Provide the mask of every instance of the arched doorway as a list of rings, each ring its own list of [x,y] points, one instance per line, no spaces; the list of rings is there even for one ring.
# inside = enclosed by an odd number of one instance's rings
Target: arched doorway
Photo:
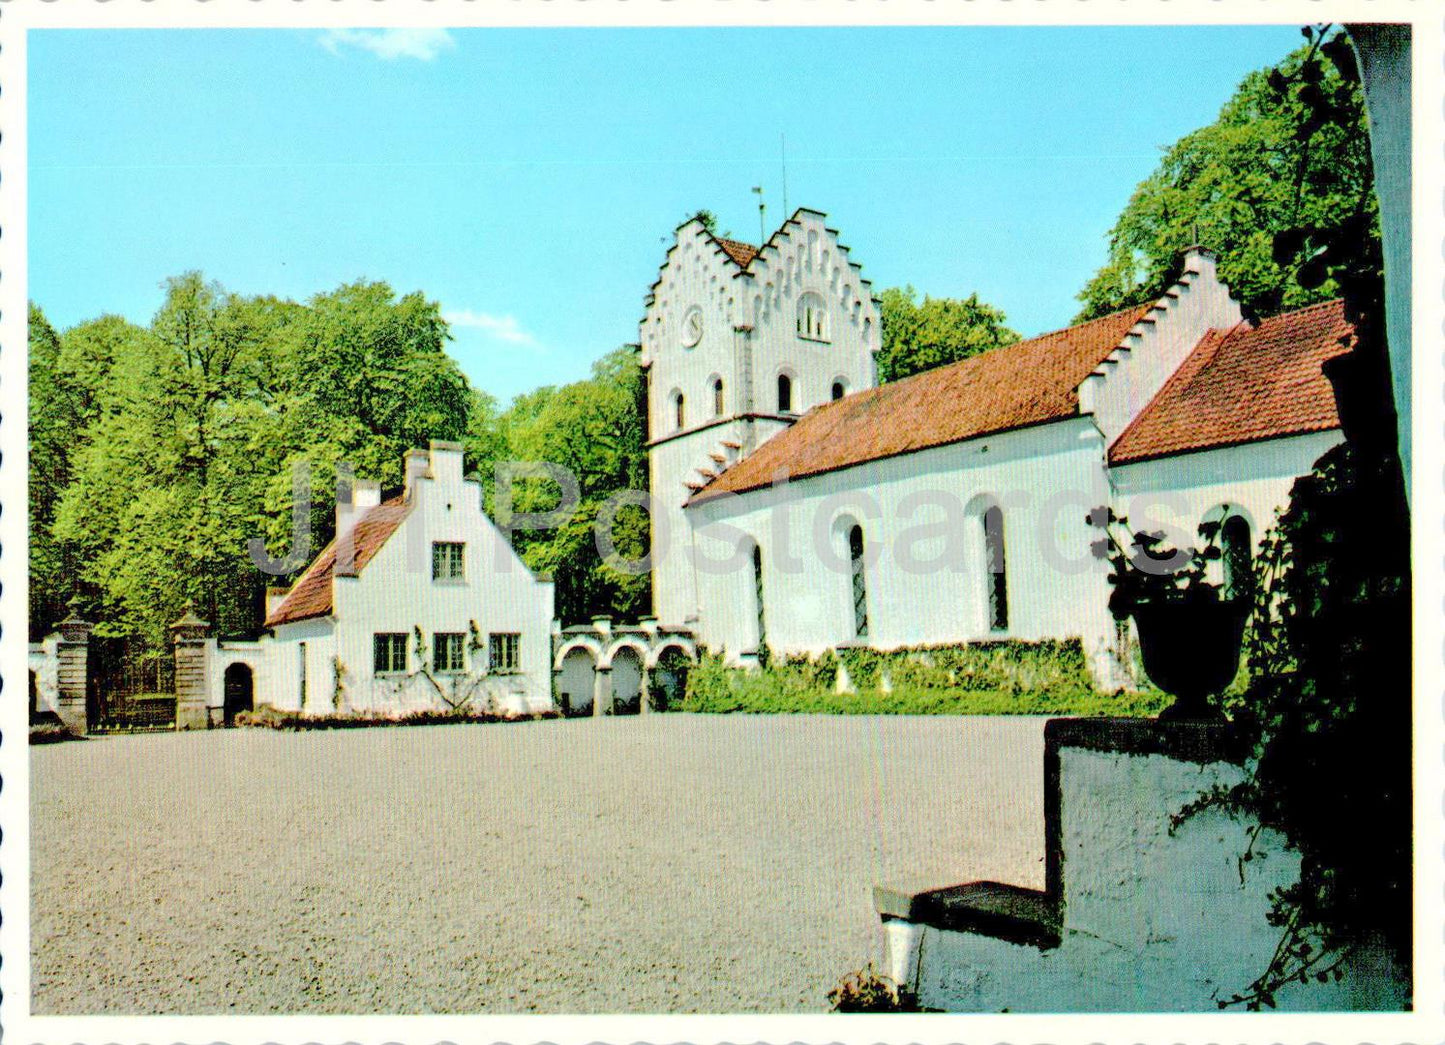
[[[642,660],[636,649],[631,646],[622,646],[613,653],[611,663],[611,676],[614,714],[634,714],[640,712],[643,669]]]
[[[595,662],[593,652],[585,646],[577,646],[569,650],[562,658],[556,680],[558,705],[564,716],[591,714],[594,697],[595,675]]]
[[[691,665],[691,660],[682,648],[674,645],[663,649],[650,676],[650,696],[652,709],[662,711],[678,710],[681,706],[686,692],[687,675]]]
[[[243,663],[233,663],[226,668],[224,675],[224,725],[228,727],[233,726],[236,715],[243,711],[250,711],[253,707],[253,676],[251,668]]]

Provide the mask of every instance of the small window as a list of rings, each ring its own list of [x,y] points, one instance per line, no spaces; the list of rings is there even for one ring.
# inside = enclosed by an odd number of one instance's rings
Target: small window
[[[868,620],[865,563],[865,543],[863,531],[860,526],[854,525],[849,532],[849,546],[851,566],[855,637],[865,640],[868,636]]]
[[[792,381],[790,376],[784,373],[779,375],[777,381],[777,405],[778,412],[783,413],[791,412],[793,408]]]
[[[307,642],[299,642],[298,647],[298,698],[300,710],[305,711],[307,702],[308,692],[307,661]]]
[[[464,571],[463,544],[459,542],[434,542],[432,546],[432,578],[437,581],[460,581],[464,579]]]
[[[982,518],[986,552],[986,563],[988,574],[986,591],[990,631],[1003,632],[1008,630],[1008,599],[1003,516],[1000,508],[995,505],[985,511]]]
[[[1225,518],[1220,532],[1223,567],[1223,586],[1226,599],[1247,598],[1253,595],[1252,548],[1252,537],[1248,521],[1241,516],[1233,515]]]
[[[407,651],[406,644],[407,636],[403,633],[375,633],[374,638],[374,674],[388,674],[405,673],[407,669]]]
[[[759,547],[755,544],[752,550],[752,558],[754,589],[754,606],[756,619],[757,641],[760,654],[766,646],[767,642],[766,615],[761,552]]]
[[[516,633],[492,633],[489,637],[489,657],[490,671],[494,674],[514,673],[520,671],[520,636]]]
[[[681,431],[685,426],[685,404],[684,397],[680,390],[673,393],[674,429]]]
[[[724,413],[725,409],[724,390],[722,378],[718,377],[714,379],[712,386],[714,415],[720,418]]]
[[[460,633],[438,633],[434,636],[433,647],[433,671],[441,673],[456,673],[464,671],[464,635]]]
[[[831,391],[831,398],[835,401],[842,399],[846,393],[846,386],[842,380],[838,380],[833,383]]]

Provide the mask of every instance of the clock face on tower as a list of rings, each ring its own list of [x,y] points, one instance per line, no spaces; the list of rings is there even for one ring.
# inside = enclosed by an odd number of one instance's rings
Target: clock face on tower
[[[683,346],[687,348],[693,348],[700,340],[703,333],[703,319],[701,310],[699,306],[693,306],[685,315],[682,322],[682,333],[681,338]]]

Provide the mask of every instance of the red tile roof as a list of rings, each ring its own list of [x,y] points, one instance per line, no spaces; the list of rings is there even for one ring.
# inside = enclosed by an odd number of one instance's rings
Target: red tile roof
[[[1241,323],[1230,330],[1210,330],[1148,405],[1120,435],[1110,449],[1110,463],[1117,464],[1269,438],[1332,429],[1340,425],[1332,388],[1322,371],[1323,361],[1349,351],[1345,343],[1352,330],[1340,301],[1331,301],[1263,320],[1256,325]]]
[[[733,261],[741,267],[745,269],[760,252],[759,248],[746,243],[718,237],[714,237],[716,241]]]
[[[296,582],[284,599],[266,619],[265,626],[270,627],[330,614],[333,608],[332,580],[334,575],[336,542],[332,540]],[[353,530],[353,565],[357,573],[371,561],[409,513],[412,506],[397,495],[368,510],[356,523]]]
[[[719,476],[690,499],[697,504],[721,492],[740,492],[770,485],[779,470],[785,469],[792,480],[995,432],[1073,416],[1078,410],[1077,387],[1124,338],[1126,333],[1152,307],[1152,303],[983,353],[959,362],[851,395],[814,409]]]

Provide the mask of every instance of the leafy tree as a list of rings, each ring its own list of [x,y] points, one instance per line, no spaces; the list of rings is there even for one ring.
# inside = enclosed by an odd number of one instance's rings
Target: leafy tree
[[[72,599],[108,633],[136,638],[154,649],[164,648],[168,625],[189,601],[224,632],[250,632],[261,625],[263,588],[288,579],[260,572],[246,551],[249,538],[262,535],[273,549],[290,543],[293,465],[311,465],[311,543],[297,567],[314,556],[333,531],[333,484],[340,461],[351,463],[357,475],[399,485],[402,451],[433,438],[460,438],[484,423],[473,419],[489,401],[471,388],[444,350],[447,331],[438,306],[415,293],[399,299],[385,284],[357,283],[300,304],[268,297],[240,298],[191,272],[167,281],[165,300],[147,329],[109,316],[74,328],[56,338],[37,309],[32,315],[31,427],[39,452],[32,460],[33,625],[47,631]]]
[[[635,346],[623,346],[594,363],[590,379],[557,388],[546,387],[517,398],[500,419],[510,458],[519,461],[544,461],[565,467],[578,481],[580,502],[571,520],[555,530],[517,531],[515,544],[529,567],[553,576],[556,582],[556,613],[568,624],[583,621],[598,613],[633,619],[646,612],[651,597],[648,574],[620,571],[604,562],[595,544],[593,525],[608,498],[620,490],[644,491],[648,488],[645,425],[645,385]],[[650,530],[645,512],[634,506],[620,509],[611,532],[619,555],[639,562],[648,552]],[[514,506],[518,512],[543,512],[558,506],[557,486],[547,480],[522,479],[515,486]]]
[[[1198,242],[1218,253],[1220,275],[1246,307],[1264,316],[1338,296],[1340,289],[1333,279],[1311,279],[1308,256],[1275,257],[1274,236],[1287,230],[1352,221],[1359,236],[1379,240],[1378,219],[1373,194],[1369,192],[1370,154],[1363,99],[1356,77],[1342,76],[1339,66],[1315,61],[1314,43],[1293,52],[1277,67],[1248,74],[1213,124],[1187,135],[1166,151],[1157,170],[1138,186],[1109,234],[1108,260],[1078,295],[1084,306],[1076,319],[1086,320],[1156,299],[1178,275],[1181,251]]]
[[[878,357],[879,380],[885,382],[951,363],[1018,340],[1020,335],[1003,325],[1005,317],[1002,311],[984,303],[974,293],[965,299],[937,298],[925,295],[921,303],[916,301],[914,287],[888,288],[880,294],[882,341]]]

